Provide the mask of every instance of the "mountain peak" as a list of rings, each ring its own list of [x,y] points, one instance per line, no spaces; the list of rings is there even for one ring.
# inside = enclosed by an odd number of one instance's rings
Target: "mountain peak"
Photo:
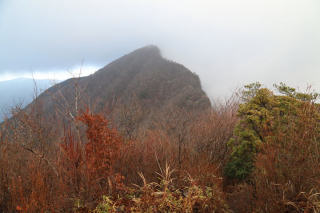
[[[163,57],[161,56],[161,52],[160,50],[157,46],[153,45],[149,45],[142,47],[133,51],[134,52],[129,53],[129,55],[135,55],[148,56]]]
[[[155,45],[147,45],[145,46],[140,48],[135,51],[141,51],[152,52],[160,54],[160,51],[159,47],[158,47]]]
[[[160,49],[157,46],[153,45],[149,45],[142,47],[131,52],[123,56],[112,62],[96,72],[96,75],[104,75],[107,69],[108,70],[110,71],[110,68],[115,72],[122,70],[122,72],[133,70],[137,70],[135,71],[141,70],[136,68],[137,66],[139,67],[146,63],[155,63],[155,61],[163,61],[163,57],[162,57]]]
[[[110,116],[114,121],[116,126],[120,128],[122,116],[124,112],[132,107],[137,109],[141,116],[135,125],[137,129],[143,126],[144,129],[152,128],[154,122],[168,115],[165,114],[171,110],[182,110],[195,115],[211,107],[210,101],[202,89],[199,77],[194,74],[182,65],[163,58],[158,47],[153,45],[148,45],[132,52],[112,62],[92,75],[78,79],[71,79],[56,85],[40,95],[37,100],[42,103],[43,110],[48,120],[59,119],[64,122],[68,121],[64,114],[60,115],[56,114],[58,106],[72,106],[76,101],[80,109],[90,106],[90,109],[94,112],[100,113],[106,110],[110,111]],[[75,99],[77,95],[78,88],[82,91],[80,99]],[[76,115],[75,107],[71,107],[68,112]],[[31,110],[32,103],[28,108]]]

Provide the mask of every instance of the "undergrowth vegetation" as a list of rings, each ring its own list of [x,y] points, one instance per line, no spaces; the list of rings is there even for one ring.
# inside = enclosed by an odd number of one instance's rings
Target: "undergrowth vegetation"
[[[168,114],[169,126],[157,121],[148,129],[135,129],[132,117],[138,113],[130,112],[130,122],[125,120],[128,116],[121,118],[126,125],[120,129],[103,115],[88,111],[80,112],[69,123],[53,122],[48,124],[43,118],[40,104],[30,111],[15,110],[13,118],[2,123],[0,137],[0,212],[93,212],[97,213],[118,212],[320,212],[320,107],[317,102],[318,94],[309,92],[302,93],[283,84],[276,85],[274,91],[263,87],[258,82],[245,87],[238,98],[234,98],[194,117],[181,110],[173,109]],[[64,128],[63,137],[56,138],[57,132],[51,125],[58,125]]]
[[[223,194],[217,186],[209,187],[202,186],[190,177],[180,180],[185,182],[183,186],[177,187],[175,184],[176,180],[172,176],[173,172],[167,164],[163,171],[160,167],[159,182],[152,182],[148,183],[143,174],[139,174],[142,180],[142,186],[137,185],[133,188],[126,188],[124,194],[120,197],[113,200],[110,197],[104,196],[103,200],[93,212],[99,213],[116,212],[216,212],[214,211],[223,212],[230,212],[224,199]]]

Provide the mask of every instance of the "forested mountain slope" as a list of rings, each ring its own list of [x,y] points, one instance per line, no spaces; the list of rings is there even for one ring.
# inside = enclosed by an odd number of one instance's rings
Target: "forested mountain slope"
[[[182,65],[166,59],[162,57],[159,49],[154,46],[147,46],[134,51],[114,61],[96,72],[92,75],[85,77],[69,79],[50,88],[39,96],[36,100],[25,109],[28,113],[36,104],[40,104],[45,120],[50,121],[55,121],[60,120],[65,122],[76,117],[79,111],[89,109],[94,112],[103,113],[109,115],[116,125],[127,130],[129,135],[138,128],[148,128],[153,126],[154,121],[162,120],[171,113],[183,111],[184,114],[195,115],[211,107],[210,101],[201,87],[199,77],[186,68]]]

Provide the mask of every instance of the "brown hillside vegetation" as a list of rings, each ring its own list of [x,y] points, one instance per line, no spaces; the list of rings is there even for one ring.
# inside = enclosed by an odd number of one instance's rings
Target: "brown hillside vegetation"
[[[301,93],[283,84],[277,85],[274,91],[263,87],[257,83],[246,86],[239,94],[222,104],[211,107],[209,100],[201,88],[199,78],[181,65],[162,58],[158,48],[149,46],[133,52],[113,62],[91,76],[66,81],[51,88],[42,94],[25,109],[14,109],[12,118],[2,123],[0,135],[0,212],[94,212],[98,213],[119,212],[320,212],[320,151],[319,140],[320,108],[316,101],[318,93]]]

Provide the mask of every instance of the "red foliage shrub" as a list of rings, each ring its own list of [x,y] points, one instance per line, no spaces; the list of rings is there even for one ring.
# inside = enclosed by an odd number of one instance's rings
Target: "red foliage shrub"
[[[58,162],[60,174],[60,185],[62,193],[69,197],[69,199],[63,198],[63,200],[69,200],[80,203],[78,206],[84,208],[93,208],[96,203],[102,198],[102,195],[111,195],[114,183],[119,183],[120,176],[114,173],[114,163],[119,157],[119,151],[122,144],[122,140],[115,129],[109,128],[107,120],[100,115],[93,115],[87,112],[82,114],[82,115],[77,119],[87,126],[86,134],[87,142],[76,141],[70,131],[67,132],[64,138],[64,142],[60,145],[61,151],[59,162]]]
[[[88,141],[85,145],[85,151],[86,165],[93,181],[97,181],[99,179],[103,176],[107,177],[112,174],[113,166],[114,162],[118,159],[120,146],[122,145],[122,140],[115,129],[110,129],[108,126],[108,122],[100,115],[91,115],[88,113],[83,113],[79,118],[87,127],[86,134]]]

